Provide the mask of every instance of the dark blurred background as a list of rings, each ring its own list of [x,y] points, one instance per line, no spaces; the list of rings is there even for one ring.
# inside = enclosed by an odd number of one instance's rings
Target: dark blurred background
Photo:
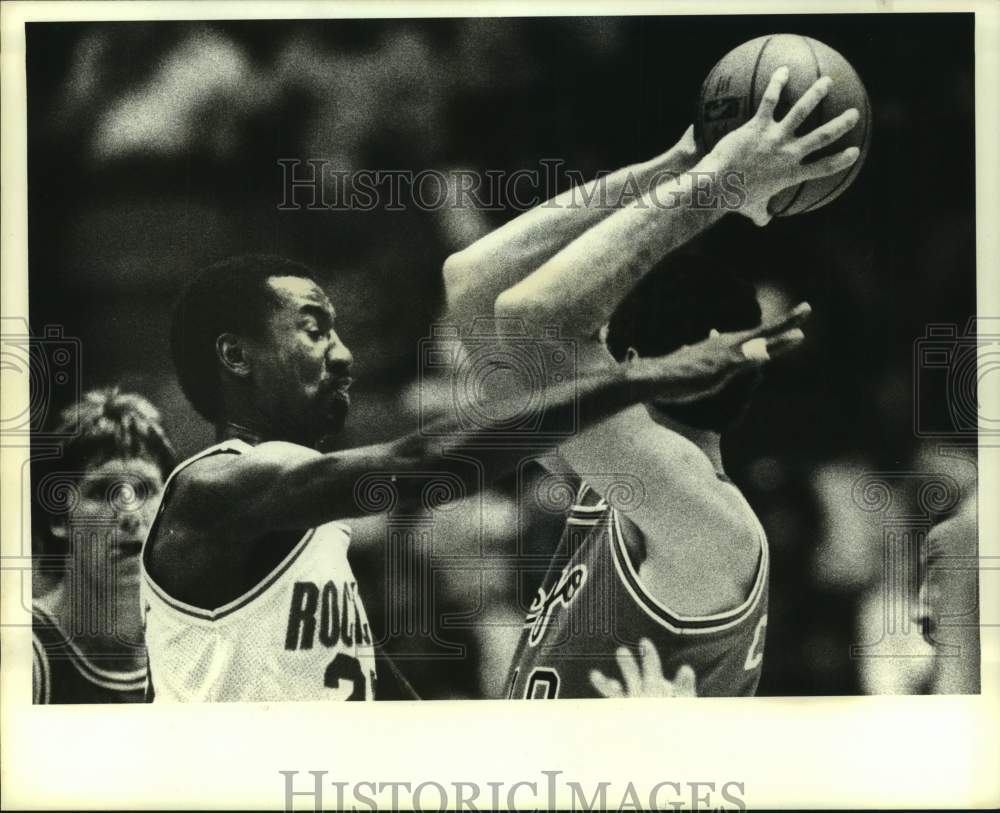
[[[417,349],[442,304],[441,265],[446,256],[515,215],[516,210],[279,211],[284,182],[278,159],[325,159],[338,169],[515,171],[554,158],[587,177],[650,157],[673,144],[692,120],[695,95],[708,70],[729,48],[764,33],[793,32],[819,38],[845,55],[866,83],[874,114],[872,147],[858,180],[838,201],[815,213],[773,221],[765,230],[730,215],[698,241],[701,248],[755,281],[766,310],[806,298],[815,307],[805,350],[773,367],[746,423],[726,443],[727,466],[761,516],[771,540],[773,569],[767,655],[762,694],[832,694],[921,690],[920,659],[890,670],[848,657],[849,644],[879,637],[881,529],[850,497],[858,475],[871,471],[946,472],[965,483],[975,467],[938,453],[936,442],[915,439],[914,406],[947,425],[944,391],[923,386],[914,364],[914,343],[931,323],[965,323],[975,312],[973,17],[960,14],[111,23],[34,23],[27,26],[30,316],[34,332],[54,323],[82,341],[82,389],[116,383],[158,404],[182,458],[213,441],[212,429],[186,404],[171,369],[166,338],[171,302],[194,269],[230,254],[265,250],[307,262],[324,274],[338,311],[338,330],[355,354],[357,385],[345,445],[381,440],[413,428]],[[439,600],[453,621],[445,637],[466,647],[460,656],[399,661],[423,695],[431,697],[491,697],[500,691],[520,622],[511,576],[497,557],[508,551],[519,520],[509,489],[502,484],[479,503],[443,513],[434,527],[435,548],[468,556],[468,568],[439,575]],[[374,545],[356,545],[358,570],[376,626],[394,611],[382,591],[387,566]],[[360,534],[376,540],[390,530],[384,517],[359,521]],[[540,553],[557,540],[544,518],[531,534]],[[402,631],[389,649],[419,654]],[[481,538],[462,523],[486,526]]]

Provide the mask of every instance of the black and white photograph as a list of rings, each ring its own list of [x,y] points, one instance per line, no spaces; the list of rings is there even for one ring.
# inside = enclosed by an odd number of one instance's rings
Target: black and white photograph
[[[304,4],[297,19],[276,19],[260,4],[226,4],[188,18],[165,2],[161,19],[121,19],[130,3],[16,23],[21,52],[3,66],[24,82],[18,142],[4,119],[4,233],[23,226],[19,249],[5,251],[3,326],[4,639],[5,703],[44,716],[68,706],[98,733],[103,721],[182,720],[188,705],[294,714],[338,701],[395,701],[350,714],[354,729],[411,712],[445,726],[490,715],[573,710],[577,726],[633,704],[668,738],[672,719],[735,719],[768,708],[814,710],[817,703],[976,703],[984,726],[961,746],[997,754],[992,682],[997,677],[996,542],[982,520],[999,422],[995,408],[1000,303],[986,299],[985,200],[996,215],[997,168],[984,165],[983,90],[982,15],[966,6],[836,13],[801,3],[796,13],[712,13],[658,6],[544,14],[513,4],[506,13],[350,12],[345,4]],[[273,772],[269,809],[746,809],[756,805],[752,781],[715,770],[615,792],[594,778],[556,786],[556,760],[517,782],[464,794],[456,776],[421,795],[377,772],[320,787],[325,758]],[[996,780],[978,773],[938,779],[957,794],[933,806],[997,804]],[[818,787],[789,796],[816,809],[847,798]],[[895,806],[893,786],[854,805]],[[24,200],[15,201],[9,166],[24,174]],[[743,736],[734,721],[713,736]]]

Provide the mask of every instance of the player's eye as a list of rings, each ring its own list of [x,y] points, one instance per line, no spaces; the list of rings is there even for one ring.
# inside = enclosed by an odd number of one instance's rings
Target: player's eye
[[[83,497],[88,500],[102,500],[105,495],[105,489],[103,483],[93,482],[89,482],[82,490]]]

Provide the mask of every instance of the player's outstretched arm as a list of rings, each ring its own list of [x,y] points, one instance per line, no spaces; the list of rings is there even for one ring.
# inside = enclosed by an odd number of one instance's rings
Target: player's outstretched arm
[[[768,221],[767,203],[773,195],[802,181],[840,172],[858,159],[856,147],[808,164],[803,162],[810,154],[841,137],[857,123],[858,113],[853,109],[801,137],[794,132],[828,92],[831,82],[825,77],[813,84],[779,123],[772,116],[789,74],[782,68],[774,73],[755,117],[725,137],[689,172],[655,186],[643,198],[619,210],[579,236],[523,280],[500,294],[495,301],[495,314],[523,318],[535,328],[559,324],[565,337],[590,338],[610,317],[620,302],[656,263],[734,209],[762,225]]]
[[[522,415],[526,393],[515,393],[488,406],[495,422],[466,429],[455,416],[440,419],[437,424],[387,443],[327,454],[284,442],[265,442],[235,459],[220,455],[186,469],[176,481],[175,520],[183,524],[185,510],[198,525],[201,537],[220,541],[258,538],[271,531],[300,529],[367,512],[357,490],[366,475],[400,476],[396,484],[398,501],[417,500],[426,484],[446,472],[464,480],[468,494],[483,484],[461,456],[478,456],[483,446],[514,416]],[[547,388],[539,427],[539,452],[552,446],[544,434],[563,428],[571,415],[585,429],[632,405],[657,397],[678,403],[694,400],[719,391],[732,377],[796,346],[803,339],[799,326],[809,313],[804,305],[775,322],[750,331],[720,334],[661,358],[642,359],[631,365],[592,373]],[[532,450],[521,447],[514,450],[498,449],[490,453],[491,475],[511,469]]]
[[[591,685],[603,696],[615,698],[630,697],[696,697],[696,674],[689,665],[681,665],[672,681],[664,675],[659,655],[655,647],[649,639],[643,638],[640,642],[638,660],[627,647],[620,647],[616,652],[616,657],[622,677],[621,681],[607,676],[598,670],[592,670],[590,674]]]
[[[651,187],[688,170],[701,158],[693,136],[693,127],[689,127],[680,140],[666,152],[645,162],[631,165],[567,191],[524,213],[464,249],[449,256],[445,262],[443,270],[447,303],[448,319],[464,326],[476,317],[493,315],[493,302],[499,294],[519,282],[577,237],[624,205],[647,193]]]

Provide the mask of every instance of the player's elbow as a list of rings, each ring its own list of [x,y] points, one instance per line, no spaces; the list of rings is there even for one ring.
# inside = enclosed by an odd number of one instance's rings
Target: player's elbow
[[[532,323],[537,322],[540,318],[544,319],[546,308],[538,299],[522,290],[518,285],[501,293],[494,302],[494,316],[501,318],[517,318]]]
[[[561,307],[562,303],[553,302],[548,298],[528,289],[524,286],[516,286],[500,294],[494,302],[494,316],[498,318],[518,319],[532,336],[541,336],[543,329],[557,328],[565,335],[583,335],[572,314]]]
[[[445,260],[442,268],[447,310],[453,312],[460,308],[466,296],[469,284],[469,271],[470,265],[466,250],[451,253]]]

